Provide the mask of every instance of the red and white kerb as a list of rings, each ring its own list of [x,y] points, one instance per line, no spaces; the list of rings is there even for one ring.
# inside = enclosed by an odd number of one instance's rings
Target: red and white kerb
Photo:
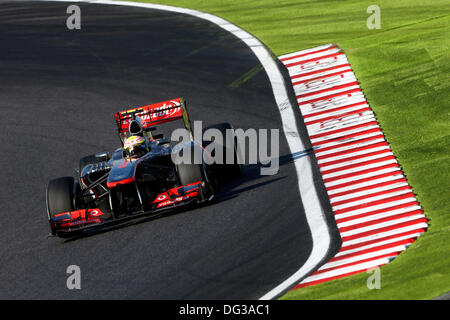
[[[278,57],[288,69],[299,107],[303,116],[342,239],[342,246],[338,254],[294,288],[299,288],[362,272],[388,263],[409,246],[428,226],[426,217],[392,152],[364,95],[345,55],[337,46],[330,44],[285,55]]]

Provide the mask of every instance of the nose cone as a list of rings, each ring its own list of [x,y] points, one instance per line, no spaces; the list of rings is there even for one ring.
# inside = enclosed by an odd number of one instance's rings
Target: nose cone
[[[116,161],[115,161],[113,166],[110,172],[107,183],[108,188],[112,188],[121,185],[132,183],[135,181],[136,168],[138,161],[134,160],[121,159]]]

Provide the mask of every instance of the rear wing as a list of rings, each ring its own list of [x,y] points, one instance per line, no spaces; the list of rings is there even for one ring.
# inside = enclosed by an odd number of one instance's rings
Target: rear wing
[[[185,127],[192,136],[191,125],[185,101],[183,98],[177,98],[141,107],[118,112],[115,114],[115,118],[118,130],[122,143],[125,141],[129,133],[129,125],[132,120],[139,118],[141,122],[143,131],[149,131],[149,128],[158,124],[182,119]]]

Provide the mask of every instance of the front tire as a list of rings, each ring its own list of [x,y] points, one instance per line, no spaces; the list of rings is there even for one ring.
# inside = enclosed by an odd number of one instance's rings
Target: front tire
[[[75,182],[73,177],[62,177],[50,181],[47,187],[47,210],[48,218],[52,235],[56,235],[56,229],[55,225],[52,220],[56,214],[62,213],[70,211],[74,211],[75,207],[74,198]]]
[[[205,183],[202,194],[204,198],[209,198],[214,195],[215,191],[215,180],[211,176],[209,172],[207,167],[203,161],[201,164],[197,164],[193,163],[180,163],[176,165],[176,170],[178,177],[180,185],[185,185],[201,181]],[[202,153],[202,160],[204,151],[200,146],[196,146],[191,149],[191,156],[197,151]]]

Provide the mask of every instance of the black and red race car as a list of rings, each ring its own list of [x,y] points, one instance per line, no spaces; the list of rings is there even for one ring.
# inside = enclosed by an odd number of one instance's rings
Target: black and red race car
[[[236,139],[232,139],[232,145],[217,145],[211,149],[223,148],[223,154],[232,153],[235,160],[232,164],[215,163],[207,160],[212,155],[205,151],[205,146],[216,141],[207,141],[200,144],[194,140],[185,100],[181,97],[163,102],[119,112],[115,116],[122,147],[114,151],[111,155],[107,152],[86,156],[80,160],[77,178],[63,177],[52,180],[48,183],[46,196],[48,220],[50,225],[51,235],[63,237],[78,234],[84,230],[124,222],[137,217],[158,213],[192,204],[206,203],[212,200],[222,178],[236,176],[242,174],[242,165],[238,159],[238,151]],[[189,140],[176,145],[162,134],[155,134],[156,126],[176,120],[182,120]],[[124,146],[126,139],[132,136],[140,136],[146,139],[149,151],[137,157],[129,154]],[[182,154],[189,151],[192,156],[196,153],[201,154],[201,162],[187,161],[180,163],[173,160],[174,153]],[[218,129],[224,136],[234,128],[226,122],[208,128]]]

